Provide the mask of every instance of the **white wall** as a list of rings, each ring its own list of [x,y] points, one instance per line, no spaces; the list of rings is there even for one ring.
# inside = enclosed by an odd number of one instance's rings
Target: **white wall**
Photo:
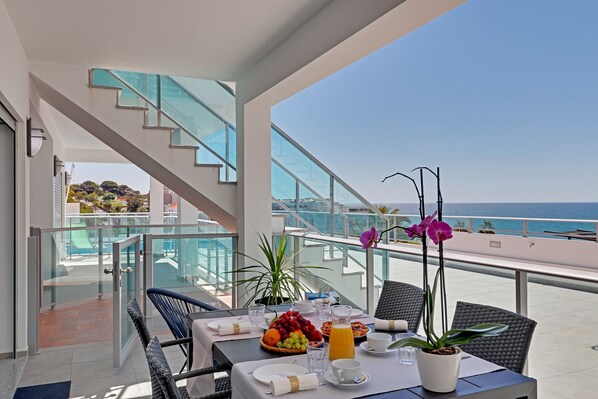
[[[453,238],[445,242],[445,250],[474,253],[484,255],[525,260],[532,262],[557,264],[562,265],[584,267],[598,269],[598,243],[594,242],[577,240],[563,240],[544,238],[519,237],[494,234],[475,234],[455,232]],[[501,248],[496,248],[499,244]]]
[[[28,60],[15,29],[3,2],[0,3],[0,100],[19,121],[25,121],[28,114],[29,104],[29,95],[28,87],[29,83],[28,70]]]
[[[29,205],[28,180],[28,163],[26,155],[26,133],[25,122],[28,116],[29,102],[29,88],[28,61],[27,57],[5,7],[4,3],[0,1],[0,101],[18,121],[16,135],[16,178],[17,228],[16,235],[17,251],[16,256],[18,272],[17,277],[17,350],[22,351],[27,349],[27,327],[26,323],[27,315],[26,267],[27,263],[26,250],[26,241],[29,223],[27,210]],[[10,351],[12,346],[12,331],[13,327],[12,314],[7,318],[3,316],[0,320],[0,353]],[[5,278],[0,272],[0,291],[12,286],[11,278]],[[13,306],[6,303],[0,306]]]

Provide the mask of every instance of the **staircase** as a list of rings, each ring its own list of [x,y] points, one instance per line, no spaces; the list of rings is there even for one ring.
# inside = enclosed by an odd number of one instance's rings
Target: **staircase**
[[[341,303],[346,304],[362,309],[366,309],[367,303],[367,283],[364,269],[365,259],[355,259],[360,253],[352,251],[343,251],[338,248],[322,242],[301,238],[299,260],[302,265],[309,265],[322,266],[329,269],[315,269],[309,272],[309,277],[302,282],[317,291],[327,292],[332,289],[338,292],[341,297]],[[377,278],[374,288],[375,297],[378,298],[381,285],[381,280]],[[325,286],[321,286],[323,281],[319,279],[326,279],[329,283]]]
[[[189,202],[211,216],[230,231],[236,231],[236,183],[221,179],[222,163],[203,163],[197,162],[200,146],[189,144],[194,141],[190,138],[181,139],[181,131],[175,126],[170,126],[166,123],[160,125],[148,123],[157,113],[146,105],[132,105],[124,95],[122,88],[89,82],[89,86],[72,84],[77,81],[84,82],[93,77],[87,69],[74,66],[67,66],[55,64],[45,64],[39,68],[32,64],[32,78],[40,97],[121,155],[176,192]]]
[[[218,113],[213,107],[213,100],[209,104],[201,99],[201,93],[193,89],[194,80],[159,75],[99,69],[86,70],[80,67],[49,64],[38,65],[31,65],[32,77],[40,97],[127,159],[175,191],[192,204],[211,216],[230,231],[236,231],[236,133],[234,125],[223,116],[234,117],[234,94],[220,83],[202,81],[221,102]],[[347,237],[356,236],[373,225],[380,229],[387,228],[388,219],[337,176],[272,123],[272,176],[273,212],[284,212],[287,216],[286,225],[309,229],[316,234]],[[341,285],[365,288],[364,263],[342,254],[343,267],[337,267],[338,258],[324,259],[324,250],[316,245],[310,250],[322,252],[313,255],[315,264],[326,262],[334,266],[328,279],[335,282],[341,276],[333,273],[342,272]],[[370,213],[354,214],[351,208],[364,209]],[[87,80],[88,86],[72,83]],[[342,294],[345,289],[334,286]]]

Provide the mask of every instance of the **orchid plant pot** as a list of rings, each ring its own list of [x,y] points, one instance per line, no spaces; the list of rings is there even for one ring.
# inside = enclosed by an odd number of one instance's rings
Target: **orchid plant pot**
[[[415,352],[416,361],[421,382],[423,387],[427,390],[439,393],[445,393],[455,391],[460,368],[461,355],[462,351],[457,348],[455,354],[440,354],[430,353],[418,348]]]

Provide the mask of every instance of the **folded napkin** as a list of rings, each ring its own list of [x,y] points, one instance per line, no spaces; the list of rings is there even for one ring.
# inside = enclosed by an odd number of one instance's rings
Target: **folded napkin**
[[[317,389],[319,382],[315,373],[297,376],[289,376],[287,377],[274,379],[270,381],[270,389],[273,396],[279,396],[288,393],[294,393],[300,391]]]
[[[251,332],[251,323],[247,322],[238,322],[234,323],[222,323],[218,325],[218,335],[228,335],[248,333]]]
[[[385,320],[375,319],[375,331],[381,330],[394,331],[405,331],[408,329],[408,325],[407,321],[401,320]]]

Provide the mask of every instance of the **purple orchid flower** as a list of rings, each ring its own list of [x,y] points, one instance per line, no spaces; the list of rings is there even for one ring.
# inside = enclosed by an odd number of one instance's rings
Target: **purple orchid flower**
[[[403,229],[409,238],[413,238],[416,236],[421,236],[422,231],[423,232],[418,224],[415,224],[408,228]]]
[[[434,219],[430,224],[428,231],[429,238],[435,243],[433,244],[438,245],[440,241],[445,241],[453,237],[452,233],[452,229],[450,225],[444,222],[440,221]]]
[[[372,247],[376,247],[377,246],[378,236],[378,231],[374,228],[376,227],[372,227],[371,230],[368,230],[362,233],[360,237],[360,241],[362,245],[362,248],[365,249]]]
[[[436,211],[431,215],[426,216],[423,221],[419,224],[420,230],[422,233],[428,229],[435,218],[437,214],[437,211]]]

